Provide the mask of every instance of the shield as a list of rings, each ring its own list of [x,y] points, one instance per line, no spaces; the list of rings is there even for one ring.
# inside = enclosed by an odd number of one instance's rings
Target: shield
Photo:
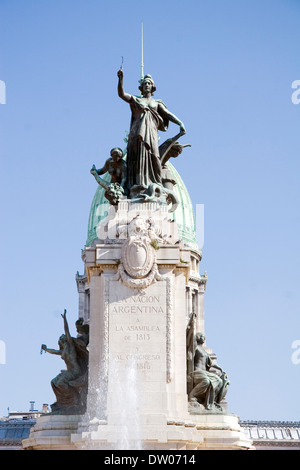
[[[154,248],[149,244],[150,240],[143,239],[138,237],[132,237],[124,243],[122,251],[122,260],[124,267],[126,271],[131,277],[138,278],[142,278],[148,275],[152,267],[155,260]]]
[[[134,243],[136,244],[131,244],[128,251],[128,255],[130,263],[134,269],[141,269],[144,267],[147,260],[147,250],[145,244],[141,243]]]

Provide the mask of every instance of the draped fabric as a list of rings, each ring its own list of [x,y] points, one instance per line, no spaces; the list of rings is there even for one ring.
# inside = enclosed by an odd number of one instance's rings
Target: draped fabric
[[[158,111],[160,101],[152,99],[150,102],[142,98],[132,96],[130,103],[132,114],[130,129],[127,148],[127,187],[129,190],[136,186],[139,190],[146,189],[153,183],[160,185],[162,184],[161,177],[161,165],[159,156],[158,139],[158,130],[167,130],[168,122]]]
[[[214,373],[206,371],[199,371],[199,370],[194,372],[194,384],[196,385],[194,390],[193,391],[194,394],[198,396],[205,396],[205,395],[207,391],[211,386],[215,391],[215,393],[218,393],[222,386],[222,381],[218,375]]]
[[[190,398],[195,398],[206,406],[208,405],[212,405],[214,401],[218,403],[223,396],[225,396],[225,390],[223,395],[222,393],[223,385],[225,385],[221,377],[214,372],[210,372],[210,368],[214,366],[213,362],[209,354],[205,351],[203,347],[197,347],[196,350],[194,360],[195,369],[192,374],[194,387],[190,394]]]

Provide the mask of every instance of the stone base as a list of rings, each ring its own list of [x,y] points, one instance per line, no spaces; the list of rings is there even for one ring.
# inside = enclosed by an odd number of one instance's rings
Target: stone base
[[[190,415],[190,420],[170,420],[166,423],[154,416],[146,421],[150,424],[142,424],[139,429],[128,429],[127,425],[108,424],[103,420],[94,419],[87,423],[82,422],[83,417],[76,415],[50,415],[39,416],[36,424],[31,430],[29,437],[22,442],[23,449],[28,450],[171,450],[181,451],[192,450],[255,450],[252,441],[247,438],[238,422],[237,416],[228,414],[198,414]]]
[[[76,433],[81,416],[77,415],[56,415],[48,414],[39,417],[35,425],[31,430],[28,438],[22,441],[23,449],[28,450],[76,450],[76,448],[71,441],[70,437],[72,433]]]
[[[89,426],[90,430],[85,432],[71,435],[71,442],[79,449],[94,450],[196,450],[203,441],[203,437],[198,433],[194,424],[190,423],[180,422],[168,425],[166,424],[156,424],[142,425],[138,432],[129,430],[123,426],[109,425],[104,422],[98,424],[95,419],[93,425]]]
[[[86,431],[81,428],[81,432],[71,435],[71,441],[78,449],[95,450],[172,450],[178,451],[195,450],[254,450],[252,443],[244,434],[243,430],[239,424],[237,416],[225,414],[198,414],[190,416],[190,420],[174,421],[169,420],[167,424],[160,423],[154,424],[156,420],[153,420],[153,424],[141,425],[139,432],[128,429],[124,426],[110,425],[103,421],[93,419],[86,427]]]
[[[255,449],[251,440],[247,438],[242,427],[240,426],[238,416],[231,414],[225,414],[219,413],[211,414],[206,413],[202,414],[191,414],[191,419],[195,424],[197,430],[203,437],[203,444],[197,449],[200,450],[256,450]]]

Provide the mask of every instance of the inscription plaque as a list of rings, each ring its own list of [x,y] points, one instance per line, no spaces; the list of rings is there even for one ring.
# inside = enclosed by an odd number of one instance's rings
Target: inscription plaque
[[[123,369],[132,365],[136,368],[138,382],[144,382],[166,380],[167,360],[167,303],[166,280],[159,281],[142,290],[132,289],[115,280],[110,280],[108,291],[108,333],[109,342],[108,346],[109,360],[119,363],[119,367]]]

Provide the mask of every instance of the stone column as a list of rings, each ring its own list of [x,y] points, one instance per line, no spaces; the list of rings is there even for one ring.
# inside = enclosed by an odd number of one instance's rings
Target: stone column
[[[85,289],[86,277],[84,276],[79,275],[78,271],[76,275],[76,280],[77,288],[79,296],[78,305],[78,314],[79,318],[84,318],[85,322],[86,321],[85,308],[85,301],[86,303],[85,296]]]
[[[91,420],[96,416],[103,419],[105,405],[106,385],[104,370],[104,361],[106,356],[104,336],[105,329],[104,324],[104,290],[102,270],[99,268],[91,269],[90,284],[90,328],[89,351],[89,387],[87,407],[87,414]]]

